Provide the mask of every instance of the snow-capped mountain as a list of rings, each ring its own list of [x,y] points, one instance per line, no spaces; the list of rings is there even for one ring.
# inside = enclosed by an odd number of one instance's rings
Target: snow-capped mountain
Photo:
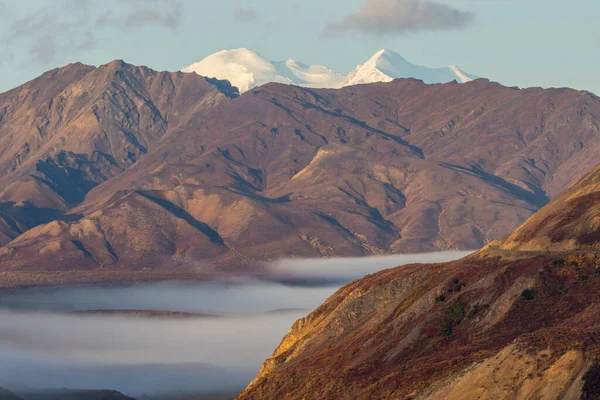
[[[388,82],[397,78],[414,78],[422,80],[426,83],[445,83],[454,80],[461,83],[468,82],[476,78],[453,65],[443,68],[430,68],[416,65],[409,62],[398,53],[388,50],[380,50],[365,63],[358,66],[346,76],[321,65],[308,65],[289,59],[283,62],[275,62],[267,60],[251,50],[244,48],[231,50],[225,50],[211,55],[199,62],[182,69],[183,72],[193,72],[208,77],[228,80],[242,92],[248,91],[252,88],[271,82],[283,83],[315,88],[339,88],[352,85],[379,82]]]
[[[426,83],[445,83],[454,80],[460,83],[465,83],[477,78],[474,76],[466,73],[459,68],[453,65],[443,68],[430,68],[416,65],[411,63],[399,54],[392,51],[383,49],[379,51],[374,55],[365,63],[358,66],[351,72],[348,75],[341,86],[346,86],[378,82],[388,82],[398,78],[414,78],[419,79]]]
[[[262,57],[253,51],[245,48],[221,51],[183,69],[182,72],[196,72],[197,74],[214,78],[228,80],[242,92],[269,82],[275,82],[317,88],[331,88],[340,87],[345,76],[320,65],[311,66],[289,59],[283,62],[272,62]]]

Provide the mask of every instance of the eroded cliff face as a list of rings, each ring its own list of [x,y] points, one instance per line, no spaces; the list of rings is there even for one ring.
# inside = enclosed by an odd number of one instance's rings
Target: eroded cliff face
[[[239,399],[341,399],[460,399],[471,398],[494,399],[572,399],[580,397],[586,383],[585,376],[592,366],[600,349],[600,275],[596,267],[600,259],[595,253],[572,255],[562,258],[541,255],[507,261],[481,252],[465,259],[450,263],[433,265],[410,265],[368,276],[341,289],[310,315],[296,323]]]

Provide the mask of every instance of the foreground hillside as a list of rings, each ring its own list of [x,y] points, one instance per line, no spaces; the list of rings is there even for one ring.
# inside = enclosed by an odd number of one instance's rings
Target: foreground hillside
[[[466,399],[597,399],[600,395],[600,255],[594,245],[599,227],[592,226],[596,213],[600,169],[596,169],[528,221],[512,236],[462,260],[445,264],[405,266],[368,276],[341,289],[310,315],[296,323],[240,399],[304,398],[309,399]],[[569,248],[562,244],[557,247],[548,243],[571,243]],[[526,243],[536,243],[535,251]],[[521,246],[529,251],[518,251]]]
[[[586,373],[592,368],[599,351],[600,278],[596,272],[597,257],[558,259],[541,257],[511,262],[478,257],[442,265],[412,265],[374,275],[344,287],[309,316],[297,322],[270,359],[263,366],[257,378],[239,398],[244,399],[373,399],[472,399],[578,398],[585,382]]]
[[[280,257],[327,257],[477,248],[509,233],[585,172],[586,166],[600,162],[600,101],[594,94],[566,89],[514,89],[484,80],[462,83],[430,85],[411,79],[331,90],[315,90],[270,83],[232,100],[231,87],[190,74],[167,74],[116,62],[95,69],[75,65],[53,74],[66,74],[69,68],[84,69],[76,82],[98,79],[91,87],[100,94],[79,113],[94,122],[98,113],[106,123],[86,125],[78,116],[56,139],[38,139],[52,149],[62,142],[75,159],[62,153],[47,161],[55,167],[32,173],[27,165],[46,165],[46,152],[30,152],[17,181],[3,189],[11,212],[38,199],[51,199],[64,188],[82,189],[67,206],[35,205],[36,209],[52,208],[55,216],[19,225],[6,216],[6,241],[0,253],[3,286],[83,281],[179,278],[220,269],[240,270]],[[42,109],[24,104],[21,119],[6,117],[0,125],[0,141],[12,137],[14,121],[31,121]],[[0,97],[13,99],[29,91],[42,91],[48,84],[34,82]],[[80,105],[85,92],[78,83],[59,90]],[[103,159],[116,160],[103,176],[94,173]],[[55,126],[68,118],[51,107],[48,112]],[[61,180],[66,186],[51,185],[67,172],[73,178]],[[77,168],[70,161],[97,157]],[[107,132],[118,132],[118,141],[106,140]]]

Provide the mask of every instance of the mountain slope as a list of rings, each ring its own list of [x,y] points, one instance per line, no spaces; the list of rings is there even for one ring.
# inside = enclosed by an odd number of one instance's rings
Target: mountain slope
[[[205,114],[200,113],[161,140],[144,158],[121,174],[94,188],[66,218],[28,231],[1,249],[0,262],[7,276],[70,281],[78,274],[89,279],[93,274],[106,274],[102,279],[120,279],[145,270],[161,275],[212,273],[215,269],[246,270],[266,260],[287,257],[357,256],[384,253],[477,248],[514,230],[518,225],[581,175],[585,165],[600,162],[598,126],[600,100],[589,93],[563,89],[545,90],[539,89],[515,90],[482,79],[465,84],[427,85],[415,80],[398,80],[388,83],[356,86],[338,90],[316,90],[273,84],[253,90]]]
[[[409,62],[398,53],[384,49],[379,51],[374,55],[365,63],[358,66],[351,72],[348,75],[341,86],[346,86],[379,82],[388,82],[400,78],[413,78],[421,80],[426,83],[445,83],[455,80],[460,83],[464,83],[472,81],[475,77],[466,73],[459,68],[453,65],[445,68],[429,68],[416,65]]]
[[[225,50],[209,56],[199,62],[182,69],[183,72],[194,72],[200,75],[228,80],[243,93],[254,87],[273,82],[279,83],[292,84],[309,87],[327,87],[331,88],[339,87],[344,78],[341,74],[335,72],[323,66],[309,66],[291,59],[284,62],[274,62],[267,60],[249,49],[242,48],[231,50]]]
[[[464,259],[450,263],[430,265],[409,265],[368,276],[341,289],[310,315],[298,321],[239,399],[335,399],[342,398],[365,399],[375,398],[388,399],[595,399],[599,397],[598,377],[600,372],[600,284],[598,244],[598,226],[592,223],[599,201],[591,196],[599,190],[600,166],[531,218],[500,247],[492,246]],[[582,236],[588,239],[583,246],[565,247],[563,242],[582,244]]]
[[[537,213],[505,240],[501,242],[500,249],[507,250],[537,251],[541,250],[566,251],[598,251],[600,247],[600,166],[594,169],[580,181],[574,185]]]
[[[591,376],[596,376],[600,367],[594,362],[599,352],[600,279],[594,273],[597,256],[588,257],[574,256],[570,262],[577,262],[579,267],[556,267],[556,259],[548,257],[514,260],[475,257],[440,265],[411,265],[378,273],[344,287],[308,316],[296,322],[279,347],[265,363],[257,377],[239,399],[336,399],[340,398],[421,399],[571,399],[596,397],[580,397],[582,392],[597,389]]]
[[[426,83],[445,83],[455,80],[461,83],[468,82],[476,78],[464,72],[455,66],[434,69],[416,65],[409,62],[397,53],[389,50],[380,50],[365,63],[360,65],[346,76],[323,66],[311,66],[289,59],[284,62],[273,62],[266,59],[249,49],[242,48],[222,51],[209,56],[199,62],[182,69],[183,72],[194,72],[200,75],[228,80],[243,93],[255,87],[261,86],[267,83],[279,83],[290,84],[312,88],[337,88],[353,85],[380,82],[388,82],[398,78],[414,78],[422,80]]]
[[[104,181],[119,174],[132,165],[152,147],[154,143],[197,113],[222,103],[236,94],[226,82],[209,81],[203,78],[181,73],[156,72],[144,67],[135,67],[118,60],[97,68],[80,64],[74,64],[48,72],[39,78],[13,90],[0,95],[0,198],[1,231],[3,244],[33,226],[56,218],[81,202],[89,190]]]

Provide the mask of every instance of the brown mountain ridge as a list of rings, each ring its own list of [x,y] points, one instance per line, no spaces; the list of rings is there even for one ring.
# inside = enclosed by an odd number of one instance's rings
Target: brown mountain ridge
[[[5,141],[5,176],[0,181],[5,210],[5,245],[0,251],[0,263],[4,285],[192,276],[217,269],[239,270],[281,257],[327,257],[478,248],[509,233],[600,160],[600,99],[591,93],[564,89],[513,89],[481,79],[467,84],[427,85],[411,79],[331,90],[314,90],[272,83],[238,96],[226,83],[207,80],[194,74],[161,73],[115,61],[99,68],[71,65],[0,96],[2,115],[0,141]],[[43,216],[30,221],[18,215],[33,216],[38,211]],[[42,137],[38,125],[51,126]],[[17,213],[25,207],[33,207],[32,211]]]
[[[85,196],[93,187],[121,173],[149,151],[155,142],[196,113],[220,103],[235,95],[235,90],[225,82],[210,81],[196,76],[179,73],[156,72],[144,67],[134,67],[119,60],[97,68],[81,64],[73,64],[53,70],[22,86],[0,95],[0,217],[3,223],[0,229],[1,244],[5,244],[33,226],[56,219],[83,201]]]

